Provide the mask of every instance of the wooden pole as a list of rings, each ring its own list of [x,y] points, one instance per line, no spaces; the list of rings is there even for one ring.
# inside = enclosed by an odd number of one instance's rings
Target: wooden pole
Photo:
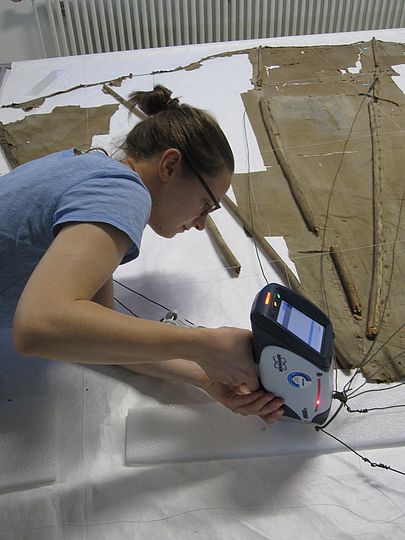
[[[241,270],[241,266],[234,254],[226,243],[220,232],[216,226],[214,222],[209,215],[206,222],[206,229],[213,241],[216,246],[223,256],[229,270],[233,272],[238,276]]]
[[[381,154],[379,144],[376,111],[376,104],[370,100],[368,106],[372,144],[373,191],[373,267],[372,278],[369,301],[366,337],[371,340],[375,339],[378,333],[381,322],[382,300],[382,295],[384,267],[384,235],[383,218],[382,195]]]
[[[126,107],[130,112],[134,114],[141,120],[147,119],[147,115],[137,107],[136,106],[132,106],[128,101],[123,98],[110,87],[106,85],[103,85],[102,90],[105,93],[109,94],[120,103]]]
[[[288,283],[290,287],[301,294],[303,294],[303,287],[295,275],[289,268],[280,258],[279,254],[272,248],[265,238],[264,234],[250,223],[241,215],[237,207],[229,197],[225,195],[222,201],[224,205],[245,228],[254,239],[268,257],[271,262],[274,263],[281,274],[286,274]]]
[[[303,218],[309,230],[319,236],[319,227],[316,223],[309,205],[294,173],[286,160],[282,146],[282,141],[274,118],[268,103],[264,98],[260,98],[260,108],[264,124],[272,147],[278,162],[289,185],[292,194]]]
[[[330,255],[337,271],[339,277],[351,310],[356,319],[361,319],[362,315],[362,306],[360,298],[354,283],[353,278],[345,261],[342,253],[337,245],[332,245],[330,248]]]

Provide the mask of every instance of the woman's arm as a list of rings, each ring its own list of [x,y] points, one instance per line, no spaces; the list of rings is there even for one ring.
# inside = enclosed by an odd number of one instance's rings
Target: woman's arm
[[[133,318],[107,308],[93,301],[110,278],[130,245],[130,239],[118,229],[106,224],[81,223],[64,226],[32,274],[19,301],[14,321],[14,336],[17,347],[21,352],[55,359],[91,363],[128,363],[164,360],[189,354],[193,341],[198,339],[195,333],[156,322]]]
[[[23,354],[82,363],[114,364],[131,364],[184,358],[195,361],[211,379],[234,385],[246,384],[254,391],[259,385],[252,356],[251,333],[247,330],[232,328],[211,329],[207,328],[183,328],[128,316],[98,304],[93,300],[112,275],[131,243],[128,236],[114,227],[99,223],[77,223],[64,226],[34,271],[27,284],[17,307],[14,323],[14,339],[17,350]]]
[[[180,359],[174,359],[158,362],[131,364],[120,365],[129,371],[163,379],[186,383],[202,388],[209,380],[209,378],[199,365],[191,361]]]
[[[113,278],[109,277],[105,284],[100,288],[92,299],[95,302],[107,308],[115,310],[114,295],[114,291]]]

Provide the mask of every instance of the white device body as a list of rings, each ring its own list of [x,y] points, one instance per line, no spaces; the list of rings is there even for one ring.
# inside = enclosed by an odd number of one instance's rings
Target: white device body
[[[283,399],[285,404],[299,417],[295,420],[310,423],[314,418],[330,409],[331,405],[333,389],[333,361],[329,371],[324,371],[297,354],[279,346],[271,345],[265,347],[262,351],[259,363],[259,376],[262,384],[266,390]]]

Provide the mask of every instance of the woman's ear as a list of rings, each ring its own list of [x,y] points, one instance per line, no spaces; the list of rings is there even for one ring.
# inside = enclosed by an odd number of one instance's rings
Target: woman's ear
[[[162,153],[159,163],[159,175],[162,181],[167,182],[175,177],[180,172],[181,166],[181,153],[178,149],[174,148],[169,148]]]

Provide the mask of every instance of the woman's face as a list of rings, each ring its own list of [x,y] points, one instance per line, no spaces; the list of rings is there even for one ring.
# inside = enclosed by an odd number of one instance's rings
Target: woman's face
[[[151,216],[148,223],[156,233],[163,237],[170,238],[194,227],[199,230],[203,230],[209,213],[215,206],[215,202],[199,179],[193,171],[189,171],[186,177],[178,167],[177,174],[173,172],[168,181],[162,184],[161,189],[153,199]],[[231,182],[231,171],[223,170],[218,174],[208,177],[203,177],[216,200],[220,201],[228,190]]]

